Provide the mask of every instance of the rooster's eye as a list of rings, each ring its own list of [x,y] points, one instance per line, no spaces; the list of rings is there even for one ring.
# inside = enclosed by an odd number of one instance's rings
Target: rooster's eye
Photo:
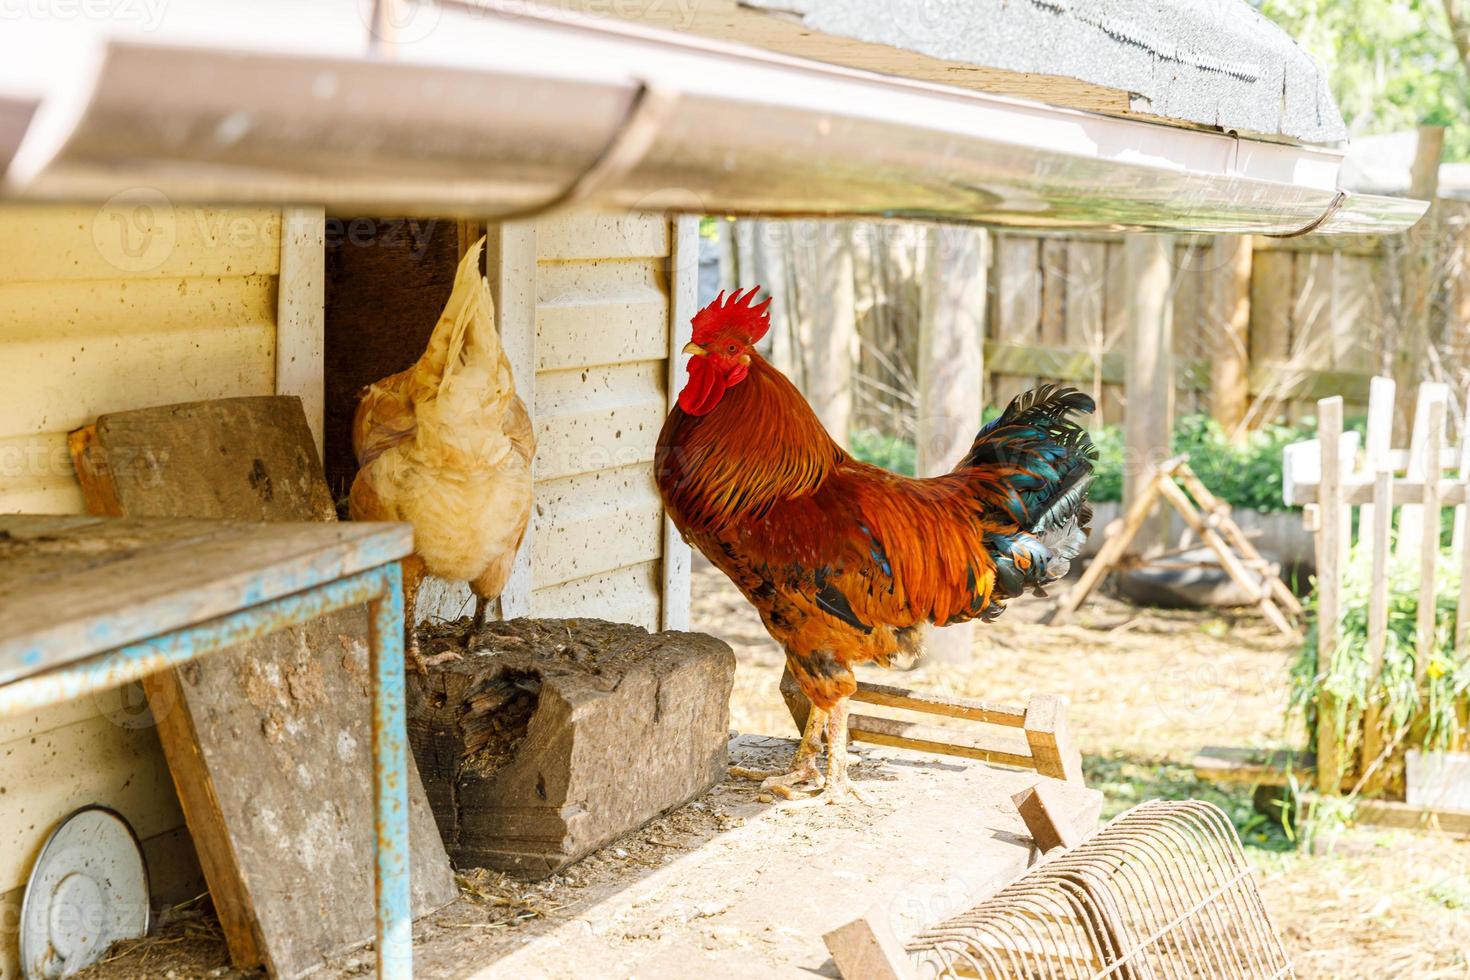
[[[735,344],[731,344],[727,346],[727,351],[732,354],[736,352],[737,348]]]

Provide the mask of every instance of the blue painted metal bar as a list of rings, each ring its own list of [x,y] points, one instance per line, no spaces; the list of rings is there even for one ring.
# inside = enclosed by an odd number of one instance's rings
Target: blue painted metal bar
[[[404,667],[402,568],[396,561],[187,628],[121,647],[88,662],[0,685],[0,717],[89,696],[202,657],[206,654],[306,622],[337,610],[365,603],[369,605],[372,670],[374,676],[372,726],[374,755],[376,935],[378,976],[387,980],[408,980],[412,973],[412,919],[409,856],[409,806]]]
[[[369,607],[374,681],[372,731],[374,754],[376,816],[377,958],[378,976],[384,980],[401,980],[412,975],[412,924],[409,865],[409,809],[405,698],[404,617],[401,567],[396,563],[384,568],[385,587]]]

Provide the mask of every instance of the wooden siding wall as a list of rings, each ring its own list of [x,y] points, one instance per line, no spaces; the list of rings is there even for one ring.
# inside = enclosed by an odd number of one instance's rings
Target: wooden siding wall
[[[535,529],[532,545],[532,615],[550,617],[594,615],[658,630],[661,623],[663,516],[654,481],[653,450],[667,407],[670,341],[670,224],[659,218],[576,214],[541,221],[536,225],[534,419],[537,435]]]
[[[66,432],[104,413],[175,401],[272,393],[276,384],[276,311],[282,223],[274,210],[173,210],[164,202],[109,208],[0,208],[0,358],[6,377],[0,388],[0,512],[80,512],[83,505],[65,446]],[[189,853],[176,796],[140,692],[135,686],[0,721],[0,978],[18,977],[15,945],[21,888],[39,847],[57,821],[81,804],[102,803],[122,811],[155,855]],[[166,862],[154,861],[154,875],[167,874]]]

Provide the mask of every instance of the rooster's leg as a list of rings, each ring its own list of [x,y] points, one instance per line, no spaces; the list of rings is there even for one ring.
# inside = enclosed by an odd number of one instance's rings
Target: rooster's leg
[[[826,784],[826,798],[829,803],[843,802],[852,799],[865,804],[870,802],[852,786],[848,774],[848,746],[849,738],[848,727],[849,699],[843,696],[834,705],[827,717],[828,768]]]
[[[799,743],[789,770],[758,770],[741,767],[731,767],[730,771],[733,775],[745,778],[762,780],[761,789],[789,799],[797,798],[801,794],[794,788],[805,782],[814,782],[819,789],[823,784],[823,776],[815,760],[821,749],[821,740],[828,712],[812,705]]]

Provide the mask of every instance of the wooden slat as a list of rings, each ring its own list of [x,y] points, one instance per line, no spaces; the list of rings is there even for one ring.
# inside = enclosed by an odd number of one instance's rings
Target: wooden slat
[[[543,262],[661,257],[669,254],[670,238],[669,223],[661,217],[634,213],[607,214],[583,211],[573,211],[540,219],[537,223],[536,257]]]
[[[634,262],[614,262],[597,265],[582,263],[546,263],[536,270],[536,370],[543,371],[659,359],[666,356],[669,311],[661,260]]]
[[[1251,289],[1250,358],[1253,364],[1271,360],[1284,361],[1290,356],[1290,345],[1294,255],[1290,253],[1264,251],[1254,256]]]
[[[1325,670],[1335,653],[1338,642],[1342,564],[1340,527],[1345,518],[1341,490],[1341,467],[1339,452],[1343,422],[1343,403],[1340,397],[1322,399],[1318,404],[1321,457],[1321,483],[1319,504],[1320,527],[1317,536],[1317,659],[1319,671]],[[1328,721],[1335,707],[1334,695],[1324,688],[1318,688],[1319,706],[1317,732],[1318,790],[1327,794],[1337,794],[1342,767],[1335,726]]]
[[[1039,259],[1041,283],[1039,338],[1042,344],[1059,345],[1066,341],[1065,318],[1065,292],[1069,273],[1067,241],[1057,238],[1046,238],[1041,241]]]
[[[497,324],[506,355],[511,365],[518,395],[535,417],[537,389],[536,360],[537,284],[539,269],[536,259],[539,226],[531,222],[506,222],[487,227],[486,270],[496,308]],[[524,617],[531,614],[534,584],[532,566],[538,519],[533,507],[521,546],[499,600],[502,618]],[[543,476],[533,460],[533,479]]]
[[[1217,236],[1212,243],[1215,271],[1211,278],[1210,328],[1213,339],[1210,409],[1212,415],[1227,433],[1235,433],[1242,424],[1248,410],[1251,300],[1250,289],[1253,264],[1252,240],[1250,236]]]
[[[588,610],[595,608],[598,616],[616,622],[631,623],[653,631],[660,628],[660,611],[659,592],[662,578],[660,562],[655,560],[621,567],[612,571],[535,590],[533,594],[534,616],[553,618],[571,618],[587,615]]]
[[[212,279],[218,277],[275,276],[280,269],[281,215],[275,208],[174,208],[162,196],[143,193],[123,195],[104,206],[0,206],[0,224],[6,231],[0,238],[0,282],[55,282],[62,280]]]
[[[1360,769],[1364,774],[1364,790],[1372,794],[1382,789],[1386,768],[1379,760],[1385,742],[1381,716],[1381,705],[1378,692],[1384,659],[1388,627],[1389,583],[1391,553],[1393,472],[1380,467],[1374,474],[1374,505],[1363,509],[1368,526],[1368,546],[1370,550],[1370,586],[1367,629],[1368,687],[1370,696],[1364,711],[1362,761]],[[1391,405],[1388,420],[1391,426]]]
[[[656,443],[666,412],[666,370],[664,360],[537,374],[534,419],[538,444],[536,471],[537,479],[550,479],[653,460]]]
[[[849,734],[854,740],[958,756],[1003,765],[1033,768],[1033,759],[1025,736],[1000,733],[974,733],[852,713],[849,717]]]
[[[662,552],[663,514],[650,466],[638,465],[588,473],[560,479],[539,481],[535,488],[535,508],[540,522],[532,551],[533,581],[540,588],[658,558]]]
[[[1102,242],[1070,240],[1067,245],[1067,271],[1063,344],[1074,349],[1101,349],[1105,342],[1104,299],[1107,246]]]
[[[1419,384],[1413,418],[1405,483],[1420,484],[1437,480],[1440,474],[1442,448],[1439,442],[1428,444],[1430,419],[1437,406],[1442,418],[1448,399],[1448,387],[1440,383],[1426,381]],[[1412,504],[1400,510],[1396,554],[1401,561],[1413,561],[1417,556],[1420,546],[1424,507],[1418,504]]]
[[[686,356],[682,352],[692,333],[692,320],[698,304],[699,250],[699,222],[697,218],[681,217],[674,222],[672,255],[669,265],[669,288],[670,302],[667,332],[666,406],[669,411],[677,404],[678,393],[684,381],[682,368]],[[661,625],[664,630],[688,630],[690,620],[692,550],[674,524],[666,517],[663,523],[662,558]],[[766,250],[757,248],[757,257],[767,255]]]
[[[323,457],[325,399],[324,386],[324,357],[325,215],[321,207],[287,208],[281,216],[280,273],[277,295],[275,362],[275,394],[299,396],[314,437],[318,456]]]
[[[1442,513],[1437,489],[1438,481],[1432,478],[1438,467],[1438,452],[1444,438],[1447,388],[1439,387],[1420,396],[1429,398],[1423,447],[1424,458],[1421,465],[1430,478],[1425,480],[1424,501],[1421,508],[1418,565],[1418,580],[1419,590],[1416,615],[1415,672],[1417,680],[1422,683],[1436,647],[1437,592],[1436,583]]]
[[[894,686],[862,682],[852,696],[852,700],[1001,725],[1020,728],[1025,721],[1025,709],[1006,705],[952,696],[937,696]]]

